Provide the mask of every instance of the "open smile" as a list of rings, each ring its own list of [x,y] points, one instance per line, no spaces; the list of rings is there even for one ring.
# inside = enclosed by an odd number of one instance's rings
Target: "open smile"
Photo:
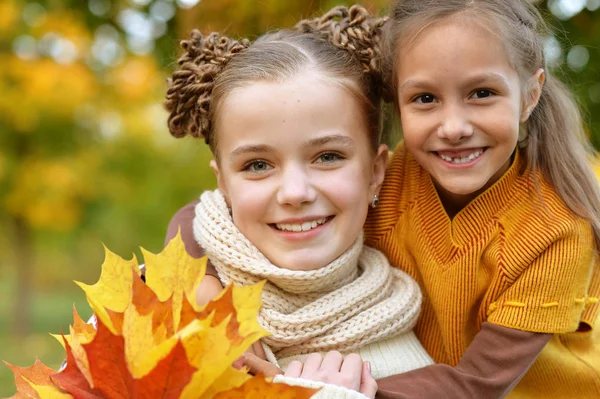
[[[462,150],[454,151],[445,150],[441,151],[435,151],[434,154],[447,163],[455,165],[461,165],[466,166],[472,164],[482,156],[487,149],[487,147],[483,147],[479,148],[474,148]]]
[[[320,226],[325,224],[333,218],[333,216],[330,216],[317,219],[306,221],[299,223],[274,223],[269,225],[277,230],[285,232],[305,232],[310,231]]]

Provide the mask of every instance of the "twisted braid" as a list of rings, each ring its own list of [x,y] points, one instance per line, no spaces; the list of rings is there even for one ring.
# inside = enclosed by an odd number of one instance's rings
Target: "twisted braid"
[[[262,36],[251,46],[247,39],[236,41],[216,33],[204,36],[197,30],[192,31],[190,40],[181,41],[181,47],[186,51],[178,61],[179,68],[169,80],[165,106],[169,113],[168,124],[171,134],[176,137],[186,136],[203,137],[215,153],[214,125],[222,99],[231,90],[257,80],[282,79],[293,75],[303,66],[313,62],[334,76],[352,81],[356,86],[357,95],[366,99],[365,113],[373,131],[379,130],[378,111],[382,83],[380,39],[386,18],[371,17],[362,6],[335,7],[320,18],[303,20],[297,24],[294,30],[283,30]],[[378,141],[378,134],[373,134],[374,141]],[[232,56],[242,52],[231,62]]]
[[[379,76],[382,57],[379,43],[381,38],[381,29],[387,20],[387,17],[371,17],[369,13],[363,6],[354,5],[349,8],[342,6],[335,7],[319,18],[301,20],[295,27],[299,32],[324,35],[332,45],[350,52],[361,64],[365,73],[373,74]]]
[[[166,97],[165,107],[170,113],[168,120],[169,130],[174,137],[182,137],[188,134],[194,137],[204,137],[205,141],[209,144],[212,125],[209,115],[211,96],[216,76],[221,72],[233,55],[248,47],[250,43],[247,39],[236,41],[215,32],[207,36],[203,36],[198,30],[192,30],[190,39],[181,41],[181,46],[186,52],[179,58],[178,62],[180,69],[174,72],[172,78],[168,80],[168,89]]]

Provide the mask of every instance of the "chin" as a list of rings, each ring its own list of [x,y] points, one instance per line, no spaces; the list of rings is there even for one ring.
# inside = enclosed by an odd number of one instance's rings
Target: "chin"
[[[446,192],[456,196],[468,196],[478,192],[485,186],[484,184],[480,185],[475,185],[471,184],[461,184],[445,186],[442,186]]]

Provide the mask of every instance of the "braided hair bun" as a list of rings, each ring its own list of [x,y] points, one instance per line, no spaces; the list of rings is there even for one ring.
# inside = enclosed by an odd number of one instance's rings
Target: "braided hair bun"
[[[375,18],[370,16],[368,12],[363,6],[355,5],[349,8],[342,6],[335,7],[319,18],[302,20],[294,28],[301,32],[324,35],[333,46],[347,50],[359,60],[363,67],[365,73],[380,75],[381,54],[379,44],[381,37],[381,30],[388,17]]]
[[[252,44],[246,39],[236,41],[216,33],[205,36],[195,29],[191,34],[191,39],[180,42],[185,54],[178,60],[179,68],[169,80],[165,106],[169,113],[168,124],[171,134],[177,138],[187,135],[204,138],[214,152],[216,148],[214,130],[221,103],[228,93],[253,81],[282,81],[293,76],[305,67],[311,65],[348,85],[352,86],[365,105],[365,112],[375,143],[377,134],[382,83],[380,39],[386,18],[371,17],[365,8],[356,5],[349,8],[338,6],[319,18],[302,20],[291,30],[283,30],[263,35]]]
[[[215,32],[205,37],[197,30],[192,30],[190,39],[181,41],[181,46],[186,52],[178,59],[179,68],[168,81],[168,89],[166,97],[165,107],[170,113],[168,120],[168,127],[173,136],[179,138],[188,134],[194,137],[204,137],[205,141],[209,143],[211,128],[211,121],[209,117],[211,95],[215,79],[232,57],[251,43],[246,39],[238,41],[230,39]]]

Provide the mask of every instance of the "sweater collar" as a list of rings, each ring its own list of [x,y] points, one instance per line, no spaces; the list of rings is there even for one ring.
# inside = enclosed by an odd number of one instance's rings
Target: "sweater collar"
[[[527,183],[518,178],[524,161],[520,151],[516,148],[511,165],[500,179],[469,203],[451,219],[445,210],[430,174],[420,167],[422,171],[419,189],[419,213],[426,229],[436,236],[441,237],[449,235],[453,244],[458,245],[466,244],[479,235],[481,231],[498,212],[509,203],[513,202],[516,193],[515,185]]]

